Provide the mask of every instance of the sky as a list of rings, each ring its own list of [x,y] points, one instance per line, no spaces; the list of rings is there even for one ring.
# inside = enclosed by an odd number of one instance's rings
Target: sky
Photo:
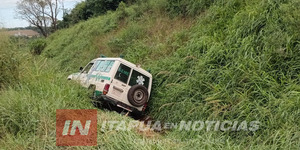
[[[8,28],[21,27],[25,27],[29,26],[29,23],[26,21],[19,19],[16,18],[16,14],[15,11],[16,7],[16,3],[21,0],[0,0],[0,29],[1,27]],[[74,8],[77,3],[84,0],[64,0],[64,6],[67,10],[68,9]],[[62,11],[60,11],[60,14],[58,18],[60,20],[62,20]]]

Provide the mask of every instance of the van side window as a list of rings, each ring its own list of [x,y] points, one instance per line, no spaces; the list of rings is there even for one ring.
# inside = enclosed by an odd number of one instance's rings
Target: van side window
[[[98,65],[97,63],[96,71],[105,72],[110,72],[111,69],[115,61],[113,60],[103,60],[99,61]]]
[[[91,67],[92,71],[95,71],[96,70],[98,65],[100,61],[98,60],[99,61],[95,61],[95,62],[92,68]]]
[[[142,85],[144,85],[147,89],[149,85],[149,77],[148,77],[141,73],[134,70],[133,69],[132,76],[131,74],[129,85],[132,86],[137,84]]]
[[[110,60],[112,61],[106,61],[107,66],[105,70],[103,71],[106,72],[110,72],[111,69],[114,63],[114,61]]]
[[[97,67],[96,70],[97,71],[103,70],[105,63],[105,61],[101,60],[101,62],[100,60]]]
[[[114,78],[119,80],[123,82],[123,83],[127,83],[131,69],[131,68],[123,64],[120,64],[120,65],[116,73]]]

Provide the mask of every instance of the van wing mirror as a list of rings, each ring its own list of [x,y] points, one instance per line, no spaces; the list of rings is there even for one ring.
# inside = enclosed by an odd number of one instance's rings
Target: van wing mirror
[[[80,67],[79,69],[80,73],[83,69],[83,67]]]

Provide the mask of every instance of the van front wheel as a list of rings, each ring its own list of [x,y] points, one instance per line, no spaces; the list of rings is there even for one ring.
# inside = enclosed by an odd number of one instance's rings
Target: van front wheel
[[[135,85],[133,86],[129,89],[127,97],[129,102],[134,106],[138,107],[142,106],[147,102],[149,95],[148,91],[146,87],[142,85]]]

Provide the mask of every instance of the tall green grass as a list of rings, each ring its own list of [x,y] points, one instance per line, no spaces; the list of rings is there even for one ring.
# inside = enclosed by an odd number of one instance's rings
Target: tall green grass
[[[0,125],[3,130],[1,144],[8,143],[8,148],[15,144],[25,149],[30,147],[54,149],[55,136],[55,109],[62,108],[93,108],[86,95],[86,91],[76,84],[65,81],[66,76],[100,54],[111,56],[117,56],[122,53],[128,61],[142,64],[143,68],[152,70],[154,81],[149,107],[147,113],[155,119],[167,122],[178,122],[182,120],[215,120],[250,121],[257,120],[261,122],[259,131],[253,132],[188,131],[171,130],[152,139],[141,135],[134,131],[126,132],[100,132],[98,138],[99,149],[130,149],[134,148],[155,149],[192,148],[209,149],[296,149],[300,147],[300,133],[298,128],[300,121],[300,88],[299,81],[300,55],[299,48],[300,35],[298,31],[300,23],[299,14],[300,6],[298,0],[271,0],[265,1],[253,0],[204,1],[176,2],[184,3],[184,7],[176,7],[175,2],[151,0],[144,3],[139,2],[129,7],[124,6],[116,11],[75,25],[68,29],[58,31],[47,39],[47,45],[41,57],[29,57],[23,65],[19,86],[11,88],[1,93],[0,113],[2,120]],[[99,111],[100,122],[112,119],[121,120],[125,118],[114,113]],[[200,8],[195,12],[189,7]],[[186,9],[185,12],[178,11],[177,8]],[[183,141],[176,141],[170,139],[183,139]],[[51,122],[48,127],[46,122]],[[181,14],[190,12],[191,14]]]
[[[16,48],[10,40],[8,35],[6,35],[5,31],[1,29],[0,32],[0,89],[10,84],[12,84],[18,80],[18,74],[19,76],[18,69],[18,63],[19,65],[18,59],[15,55],[15,50]]]
[[[193,17],[198,15],[203,11],[204,11],[217,0],[167,0],[167,4],[166,9],[171,16],[191,16]]]
[[[108,43],[107,49],[125,54],[125,58],[132,62],[144,64],[144,68],[151,68],[155,80],[150,104],[149,113],[156,119],[168,121],[193,120],[222,120],[226,119],[233,120],[258,120],[262,122],[260,130],[254,135],[250,133],[224,133],[226,137],[230,137],[234,140],[246,137],[266,141],[266,145],[274,143],[284,147],[286,143],[295,143],[299,145],[299,136],[296,127],[299,122],[299,76],[299,33],[296,32],[299,25],[297,1],[245,1],[232,0],[228,1],[216,1],[198,17],[193,27],[187,30],[175,31],[161,40],[158,35],[150,36],[148,31],[154,29],[152,23],[156,19],[151,19],[151,15],[159,17],[162,10],[169,11],[168,9],[154,9],[157,13],[149,12],[129,22],[121,22],[116,29],[121,31],[114,35]],[[196,138],[198,133],[189,133],[185,138]],[[140,8],[158,7],[149,3]],[[282,133],[279,138],[275,138],[278,132]],[[288,141],[279,142],[282,138]],[[292,136],[288,140],[283,137]],[[155,57],[165,52],[169,53]],[[170,6],[164,4],[165,8]],[[146,33],[139,36],[141,32]],[[287,122],[291,126],[286,126]]]
[[[44,51],[43,55],[49,58],[54,58],[60,66],[62,68],[68,68],[73,71],[78,70],[78,66],[82,65],[89,62],[91,58],[99,57],[100,54],[103,53],[101,49],[99,49],[94,45],[93,41],[96,36],[100,36],[111,31],[116,28],[118,20],[118,14],[112,13],[107,14],[107,15],[80,23],[69,29],[58,31],[47,39],[48,40],[48,44]],[[85,60],[82,62],[77,60]]]
[[[67,80],[64,71],[58,69],[59,67],[56,62],[43,58],[33,57],[29,54],[24,54],[21,56],[26,58],[20,67],[20,81],[17,86],[11,87],[1,92],[0,103],[0,143],[1,149],[74,149],[71,147],[56,147],[56,126],[55,122],[56,114],[56,109],[98,109],[92,105],[91,101],[88,97],[88,92],[78,84]],[[120,120],[128,122],[133,120],[133,119],[125,117],[115,112],[111,112],[98,110],[98,120],[99,124],[98,129],[98,146],[92,148],[97,149],[112,149],[125,148],[130,149],[134,148],[137,149],[142,147],[145,149],[169,149],[167,143],[159,143],[159,139],[155,138],[148,139],[146,136],[139,134],[137,130],[133,129],[129,131],[119,131],[101,132],[102,122],[113,120]],[[92,147],[74,147],[77,149],[89,149]]]
[[[296,128],[299,121],[299,85],[299,33],[295,32],[298,25],[292,24],[285,18],[296,21],[297,15],[285,13],[289,11],[295,11],[299,9],[291,6],[298,6],[296,1],[229,1],[227,2],[219,2],[208,10],[205,17],[199,19],[197,24],[192,28],[188,41],[177,50],[173,56],[153,64],[156,82],[151,103],[150,113],[156,118],[173,121],[184,120],[202,120],[206,119],[217,120],[258,120],[262,123],[259,131],[252,135],[252,133],[228,133],[229,137],[240,139],[244,138],[259,139],[267,143],[285,147],[288,142],[299,146],[299,132]],[[197,135],[189,134],[191,138]]]

